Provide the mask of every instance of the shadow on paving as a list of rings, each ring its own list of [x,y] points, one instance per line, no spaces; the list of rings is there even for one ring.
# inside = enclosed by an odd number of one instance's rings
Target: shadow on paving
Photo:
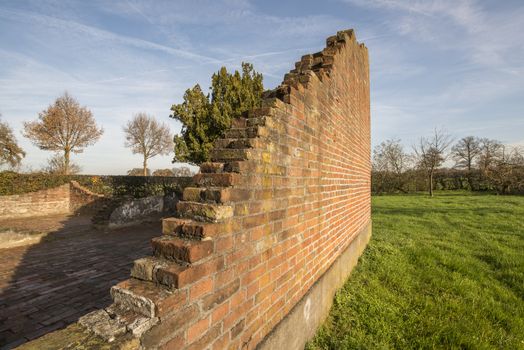
[[[47,235],[40,243],[28,246],[0,249],[0,349],[10,349],[75,322],[78,318],[92,310],[108,306],[111,302],[109,291],[111,286],[120,281],[127,279],[134,259],[151,254],[150,239],[161,234],[160,222],[145,224],[114,230],[98,230],[91,227],[90,220],[86,217],[71,216],[62,218],[59,228]],[[26,220],[40,220],[37,218],[29,218]]]

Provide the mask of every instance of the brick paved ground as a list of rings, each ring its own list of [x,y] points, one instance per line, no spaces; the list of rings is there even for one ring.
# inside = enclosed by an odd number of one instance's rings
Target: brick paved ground
[[[9,349],[54,330],[62,328],[74,322],[81,316],[97,308],[104,307],[110,304],[109,290],[112,285],[129,277],[130,267],[134,259],[151,254],[150,239],[160,234],[160,223],[145,224],[128,228],[108,231],[96,230],[91,228],[86,218],[71,218],[57,217],[53,220],[32,218],[24,219],[24,226],[33,219],[33,225],[27,226],[54,229],[41,243],[30,246],[0,249],[0,349]]]

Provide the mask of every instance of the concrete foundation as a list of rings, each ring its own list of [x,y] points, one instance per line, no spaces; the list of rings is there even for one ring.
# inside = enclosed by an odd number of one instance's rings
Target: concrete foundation
[[[317,328],[321,325],[328,315],[333,302],[334,295],[344,284],[354,267],[357,265],[358,259],[364,250],[371,237],[371,221],[367,226],[356,235],[348,247],[337,259],[332,265],[312,287],[301,300],[281,322],[266,336],[262,342],[258,344],[257,349],[264,350],[284,349],[288,350],[303,349],[307,341],[311,339],[315,335]]]

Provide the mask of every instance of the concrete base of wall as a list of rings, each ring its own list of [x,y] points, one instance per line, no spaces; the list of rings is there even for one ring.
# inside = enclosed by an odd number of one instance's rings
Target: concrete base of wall
[[[307,341],[311,339],[315,334],[317,329],[328,315],[333,302],[334,296],[337,290],[341,288],[356,265],[359,257],[364,250],[371,236],[371,222],[356,235],[348,247],[338,258],[333,264],[311,288],[308,292],[291,311],[265,338],[257,347],[257,349],[269,350],[274,349],[284,349],[288,350],[303,349]]]

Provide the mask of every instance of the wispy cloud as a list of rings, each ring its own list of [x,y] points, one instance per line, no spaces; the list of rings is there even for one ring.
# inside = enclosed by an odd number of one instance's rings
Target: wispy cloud
[[[210,57],[185,50],[173,48],[168,46],[145,40],[123,35],[121,35],[92,26],[87,25],[74,21],[61,19],[56,17],[34,13],[27,11],[20,11],[4,9],[0,9],[0,17],[9,20],[14,20],[28,24],[40,24],[58,31],[63,32],[73,31],[77,33],[85,35],[93,39],[113,43],[127,45],[140,49],[147,50],[157,50],[168,54],[202,63],[207,63],[220,64],[220,60]]]

